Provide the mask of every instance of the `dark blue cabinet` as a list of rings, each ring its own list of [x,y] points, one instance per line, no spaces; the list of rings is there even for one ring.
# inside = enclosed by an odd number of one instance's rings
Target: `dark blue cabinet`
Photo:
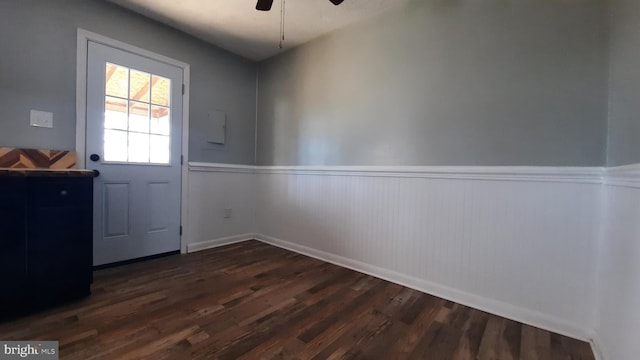
[[[89,177],[73,177],[29,176],[0,178],[0,267],[2,284],[8,286],[0,292],[0,317],[5,318],[20,315],[27,311],[89,294],[92,277],[92,193],[93,179]]]
[[[10,304],[20,302],[24,297],[28,282],[27,273],[27,244],[25,235],[27,231],[27,219],[26,182],[20,179],[6,178],[0,178],[0,305],[0,309],[4,309]]]

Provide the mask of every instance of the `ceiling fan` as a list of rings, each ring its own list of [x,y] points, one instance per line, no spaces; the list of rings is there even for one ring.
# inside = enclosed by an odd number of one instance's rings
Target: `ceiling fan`
[[[256,9],[260,11],[267,11],[271,10],[273,3],[274,0],[257,0],[257,2]],[[339,5],[345,0],[328,0],[335,5]]]

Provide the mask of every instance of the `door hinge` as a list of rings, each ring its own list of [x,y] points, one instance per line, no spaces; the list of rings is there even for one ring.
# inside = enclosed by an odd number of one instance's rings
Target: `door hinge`
[[[181,157],[180,164],[183,165],[184,165],[184,157],[182,154]]]
[[[185,84],[182,84],[182,93],[184,96],[185,92]]]
[[[180,236],[182,236],[183,232],[183,228],[184,227],[180,226],[179,231]]]

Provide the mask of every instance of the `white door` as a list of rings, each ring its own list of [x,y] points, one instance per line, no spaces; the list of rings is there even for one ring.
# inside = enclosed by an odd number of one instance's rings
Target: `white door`
[[[182,101],[182,69],[165,63],[89,41],[87,64],[87,92],[86,167],[100,172],[94,184],[94,265],[101,265],[179,250],[180,244]]]

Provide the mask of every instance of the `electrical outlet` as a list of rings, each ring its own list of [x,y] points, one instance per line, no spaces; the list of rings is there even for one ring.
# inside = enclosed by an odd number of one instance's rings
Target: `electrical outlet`
[[[53,113],[49,112],[39,111],[35,110],[31,110],[30,115],[30,125],[34,127],[53,128]]]
[[[230,208],[225,208],[224,211],[224,218],[227,219],[231,218],[232,214],[232,209]]]

